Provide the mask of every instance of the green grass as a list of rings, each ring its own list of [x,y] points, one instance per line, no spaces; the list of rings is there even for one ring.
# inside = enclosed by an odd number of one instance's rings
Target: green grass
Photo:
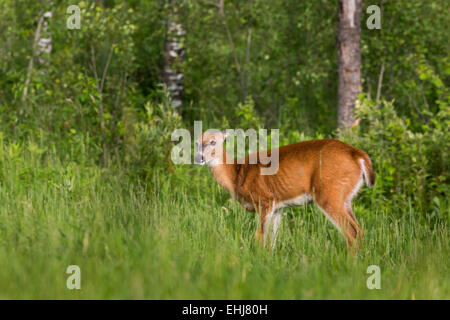
[[[227,195],[216,186],[205,168],[179,168],[171,178],[161,175],[146,185],[130,182],[120,169],[101,169],[86,162],[82,165],[52,156],[35,148],[3,145],[0,149],[0,298],[9,299],[224,299],[450,299],[448,218],[433,223],[421,218],[411,205],[405,204],[403,212],[391,212],[365,207],[361,200],[356,202],[356,214],[365,231],[365,243],[356,258],[350,254],[342,237],[314,206],[286,210],[275,250],[271,252],[257,247],[253,238],[257,222],[256,217],[230,202]],[[74,264],[81,267],[81,290],[67,290],[65,268]],[[381,269],[381,290],[368,290],[366,268],[371,265],[379,265]]]

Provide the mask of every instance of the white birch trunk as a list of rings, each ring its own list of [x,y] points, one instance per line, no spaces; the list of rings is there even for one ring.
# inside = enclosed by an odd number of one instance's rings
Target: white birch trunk
[[[182,65],[184,61],[185,51],[183,41],[184,43],[184,38],[185,32],[180,21],[181,0],[169,0],[170,12],[167,18],[166,25],[166,31],[164,53],[164,60],[163,79],[171,96],[174,107],[181,110],[182,104],[182,99],[184,87],[184,75],[182,71]]]

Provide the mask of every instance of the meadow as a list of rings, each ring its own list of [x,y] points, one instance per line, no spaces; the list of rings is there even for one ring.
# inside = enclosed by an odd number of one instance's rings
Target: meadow
[[[355,201],[355,213],[365,232],[365,241],[355,257],[349,252],[341,235],[312,204],[294,209],[286,209],[275,249],[271,251],[259,247],[253,239],[257,221],[256,216],[245,211],[230,200],[228,195],[216,185],[206,168],[195,166],[180,167],[175,169],[185,174],[155,174],[152,181],[140,182],[130,181],[119,166],[101,167],[92,164],[88,158],[78,162],[71,161],[72,154],[60,158],[53,150],[35,143],[9,144],[2,142],[0,152],[0,299],[319,299],[450,299],[450,280],[448,276],[449,238],[448,215],[443,219],[425,219],[410,205],[405,205],[400,213],[377,209],[359,199]],[[66,286],[68,265],[78,265],[81,270],[81,290],[69,290]],[[381,290],[369,290],[366,285],[369,265],[379,265],[381,272]]]

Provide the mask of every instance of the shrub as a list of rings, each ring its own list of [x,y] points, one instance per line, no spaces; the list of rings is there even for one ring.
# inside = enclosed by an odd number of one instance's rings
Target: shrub
[[[370,155],[377,175],[377,181],[371,199],[378,206],[397,208],[397,212],[402,212],[409,203],[431,217],[445,215],[442,209],[447,201],[449,193],[448,179],[449,181],[448,161],[450,146],[450,137],[448,133],[450,118],[450,108],[445,104],[440,104],[440,111],[431,117],[427,123],[422,125],[420,131],[412,129],[409,119],[400,118],[394,108],[394,102],[383,101],[379,104],[363,97],[356,113],[361,120],[361,125],[346,133],[342,133],[342,138],[351,144],[364,150]]]
[[[122,120],[125,153],[124,158],[125,164],[129,166],[129,171],[132,176],[137,176],[144,179],[152,177],[158,171],[173,171],[173,165],[170,159],[170,155],[173,144],[171,141],[171,135],[173,131],[181,126],[181,117],[175,109],[168,94],[167,90],[161,90],[159,98],[154,101],[147,101],[142,115],[138,115],[131,109],[127,109]]]

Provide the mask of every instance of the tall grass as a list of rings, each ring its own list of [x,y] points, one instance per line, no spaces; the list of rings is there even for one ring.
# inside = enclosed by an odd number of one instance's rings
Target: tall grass
[[[0,298],[83,299],[282,299],[383,299],[388,298],[411,299],[450,299],[448,270],[449,244],[448,211],[444,220],[427,220],[417,214],[413,206],[405,203],[402,213],[377,210],[357,201],[355,212],[365,231],[365,243],[356,257],[348,252],[343,238],[313,205],[286,210],[275,250],[271,252],[256,245],[253,238],[257,222],[256,217],[228,200],[228,196],[216,186],[206,168],[177,168],[178,172],[172,176],[156,175],[152,182],[144,183],[130,182],[121,169],[101,169],[88,161],[72,162],[70,158],[62,160],[50,150],[45,151],[33,144],[26,145],[2,144],[0,150]],[[77,264],[81,269],[81,290],[69,290],[66,286],[66,267]],[[381,290],[369,290],[366,285],[367,269],[371,264],[381,267]]]

